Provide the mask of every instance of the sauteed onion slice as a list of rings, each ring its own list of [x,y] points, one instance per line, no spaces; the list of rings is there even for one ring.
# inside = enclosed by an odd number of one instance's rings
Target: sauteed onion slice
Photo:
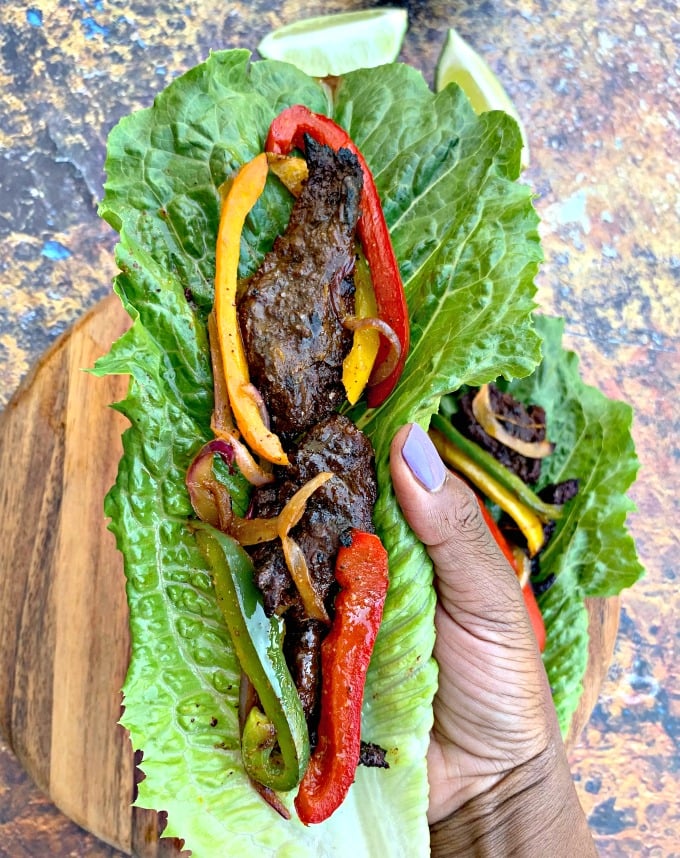
[[[328,623],[329,619],[321,598],[314,587],[306,560],[301,548],[289,535],[290,530],[298,524],[305,511],[307,502],[313,493],[333,476],[333,472],[321,472],[298,489],[277,516],[270,518],[243,518],[234,514],[228,490],[214,477],[212,469],[212,455],[220,455],[228,466],[237,460],[233,445],[221,439],[214,439],[203,446],[193,461],[188,471],[186,481],[192,505],[198,517],[232,536],[243,546],[250,546],[280,538],[287,566],[309,617]]]
[[[472,410],[475,418],[487,434],[514,451],[528,458],[541,459],[551,455],[555,446],[547,440],[530,442],[516,437],[506,430],[495,413],[491,401],[489,384],[484,384],[479,389],[472,401]]]
[[[384,361],[373,371],[369,380],[369,386],[376,385],[388,377],[397,365],[401,356],[402,348],[401,343],[396,333],[388,323],[377,317],[371,317],[361,318],[353,316],[348,316],[343,319],[342,325],[349,330],[356,331],[371,329],[378,331],[387,341],[389,345],[389,351]]]

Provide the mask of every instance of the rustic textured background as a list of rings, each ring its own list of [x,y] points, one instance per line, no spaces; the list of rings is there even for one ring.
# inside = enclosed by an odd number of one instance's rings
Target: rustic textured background
[[[602,856],[680,856],[680,693],[677,614],[678,422],[677,390],[680,336],[680,256],[677,248],[680,174],[678,16],[674,0],[633,0],[629,3],[604,3],[597,0],[485,0],[451,3],[407,2],[411,24],[402,58],[421,69],[430,83],[447,27],[454,26],[483,52],[513,97],[528,129],[533,159],[525,177],[536,191],[546,258],[538,280],[544,309],[566,317],[569,345],[581,353],[584,375],[608,394],[629,401],[636,409],[634,432],[643,467],[632,495],[640,510],[629,519],[648,576],[624,595],[620,634],[610,672],[590,724],[572,757],[574,776]],[[301,16],[381,4],[348,2],[220,3],[123,2],[111,0],[44,0],[29,5],[6,1],[0,4],[0,403],[3,408],[39,354],[110,289],[114,235],[95,215],[101,193],[106,135],[122,114],[151,103],[156,92],[216,47],[254,47],[268,29]],[[76,827],[37,792],[6,748],[0,745],[0,856],[111,856],[119,854]]]

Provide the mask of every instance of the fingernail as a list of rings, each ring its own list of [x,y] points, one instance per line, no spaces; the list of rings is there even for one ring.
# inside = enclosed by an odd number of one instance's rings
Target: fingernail
[[[415,478],[429,491],[437,491],[443,484],[446,477],[446,469],[434,445],[426,432],[417,424],[413,424],[402,448],[402,456]]]

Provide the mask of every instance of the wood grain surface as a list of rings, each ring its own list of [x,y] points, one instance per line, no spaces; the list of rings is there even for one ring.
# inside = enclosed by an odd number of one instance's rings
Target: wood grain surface
[[[49,350],[0,417],[0,520],[4,523],[0,546],[0,731],[33,780],[67,816],[102,840],[139,858],[180,855],[181,842],[158,839],[163,820],[155,814],[132,807],[135,774],[133,754],[125,732],[119,725],[121,690],[130,651],[122,562],[103,516],[102,501],[115,476],[125,419],[108,406],[125,395],[126,378],[98,379],[85,372],[129,323],[114,295],[99,304]],[[566,742],[573,745],[588,720],[613,653],[619,618],[619,600],[589,600],[591,642],[585,692]]]
[[[115,477],[125,419],[107,406],[124,395],[128,380],[114,377],[101,381],[85,372],[129,323],[116,297],[103,301],[45,355],[4,412],[0,424],[0,507],[4,533],[0,546],[0,627],[4,632],[0,654],[0,728],[6,741],[36,783],[66,815],[103,840],[127,852],[148,856],[177,852],[171,841],[157,847],[159,824],[155,814],[131,809],[134,784],[133,756],[126,734],[119,725],[122,685],[128,661],[129,639],[122,562],[102,514],[102,499]]]

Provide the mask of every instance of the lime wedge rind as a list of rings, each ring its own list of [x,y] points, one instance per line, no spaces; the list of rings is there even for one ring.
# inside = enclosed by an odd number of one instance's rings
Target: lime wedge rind
[[[395,61],[399,55],[408,25],[407,10],[386,7],[377,9],[325,15],[300,20],[273,30],[262,39],[258,46],[258,53],[266,59],[280,60],[293,64],[312,77],[324,77],[330,75],[341,75],[360,68],[371,68]]]
[[[435,88],[438,92],[451,82],[458,84],[467,96],[474,110],[478,113],[494,110],[501,110],[512,116],[518,124],[522,139],[523,147],[521,160],[524,168],[529,166],[529,150],[528,139],[524,125],[512,100],[496,75],[484,59],[454,28],[450,28],[436,65],[435,76]]]

